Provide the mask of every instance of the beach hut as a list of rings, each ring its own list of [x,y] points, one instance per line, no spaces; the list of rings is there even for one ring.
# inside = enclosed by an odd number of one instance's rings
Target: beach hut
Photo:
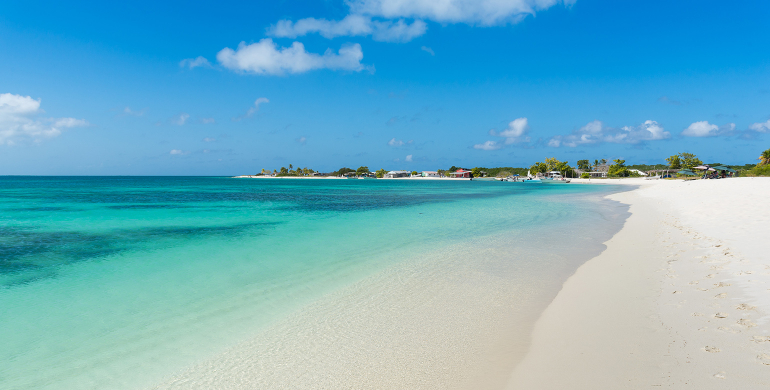
[[[447,175],[453,178],[473,178],[472,173],[470,170],[460,169],[454,172],[451,172]]]
[[[421,176],[424,177],[440,177],[437,171],[422,171]]]

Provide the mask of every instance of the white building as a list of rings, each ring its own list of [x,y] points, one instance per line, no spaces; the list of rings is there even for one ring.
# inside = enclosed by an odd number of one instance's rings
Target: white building
[[[629,171],[640,175],[641,176],[647,176],[649,175],[645,172],[635,169],[629,169]]]
[[[440,177],[437,171],[422,171],[421,176],[424,177]]]
[[[400,170],[398,171],[390,171],[383,177],[387,178],[391,178],[408,177],[411,175],[409,171]]]

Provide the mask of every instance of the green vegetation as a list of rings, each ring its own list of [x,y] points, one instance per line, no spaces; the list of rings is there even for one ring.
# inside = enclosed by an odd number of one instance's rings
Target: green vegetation
[[[546,158],[544,162],[535,162],[530,168],[531,173],[545,173],[553,171],[559,171],[563,177],[574,177],[574,168],[568,165],[568,161],[560,161],[555,158]]]
[[[695,167],[703,164],[701,160],[697,158],[694,154],[690,153],[680,153],[677,155],[673,155],[666,159],[669,168],[673,170],[682,169],[691,169]]]
[[[583,171],[590,171],[591,167],[589,161],[590,160],[578,160],[577,163],[577,168]]]
[[[631,174],[628,169],[625,165],[625,160],[617,159],[613,160],[615,164],[609,166],[608,173],[608,177],[627,177]]]
[[[665,159],[666,164],[645,164],[625,165],[625,160],[616,159],[608,168],[607,176],[612,177],[639,177],[640,175],[630,170],[638,170],[644,172],[654,170],[672,170],[691,169],[704,163],[695,154],[689,153],[679,153]],[[526,176],[529,170],[533,174],[557,171],[565,177],[572,177],[576,174],[575,168],[571,167],[567,161],[560,161],[555,158],[547,158],[542,162],[536,162],[528,168],[506,167],[496,167],[492,168],[476,167],[470,170],[474,177],[497,177],[501,178],[516,175]],[[737,171],[736,176],[770,176],[770,148],[761,153],[758,164],[732,165],[717,163],[710,163],[709,166],[717,166],[722,165]],[[278,176],[311,176],[316,172],[311,169],[298,167],[295,169],[292,163],[287,167],[282,167],[278,170],[274,169],[271,174]],[[577,167],[582,171],[581,178],[590,178],[589,172],[593,168],[607,163],[606,159],[595,159],[592,165],[588,159],[577,160]],[[359,176],[372,173],[367,166],[362,166],[355,170],[344,167],[327,175],[334,176],[341,176],[353,173]],[[446,170],[440,169],[436,170],[441,177],[465,168],[453,166]],[[383,168],[374,172],[376,177],[383,178],[388,171]],[[258,175],[269,175],[272,171],[263,168]],[[412,175],[419,175],[418,171],[411,171]]]
[[[759,157],[759,163],[754,167],[748,170],[741,172],[744,176],[770,176],[770,149],[766,149],[768,150],[763,151]]]
[[[341,168],[337,171],[330,173],[331,176],[342,176],[348,173],[354,173],[357,171],[350,168],[344,167],[342,168]]]
[[[633,165],[627,165],[628,170],[629,169],[634,169],[645,172],[647,171],[654,170],[664,170],[668,168],[668,166],[664,164],[656,164],[652,165],[644,164],[635,164]]]
[[[763,151],[760,156],[759,158],[760,162],[757,166],[764,166],[770,164],[770,149],[766,149],[768,150]]]
[[[585,179],[589,179],[590,177],[590,173],[588,172],[583,172],[580,177],[580,178]]]

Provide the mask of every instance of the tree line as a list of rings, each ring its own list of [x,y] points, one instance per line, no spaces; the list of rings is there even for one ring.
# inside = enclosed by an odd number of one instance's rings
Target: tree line
[[[607,177],[622,177],[639,176],[634,170],[644,171],[669,169],[674,170],[690,170],[704,163],[693,153],[682,152],[665,159],[666,164],[658,164],[650,165],[640,164],[627,166],[623,159],[614,159],[610,165],[606,159],[596,159],[592,162],[587,159],[578,160],[575,167],[570,166],[568,161],[561,161],[555,158],[547,158],[542,162],[536,162],[528,168],[506,167],[500,167],[488,168],[484,167],[464,168],[453,166],[447,169],[436,169],[439,176],[446,176],[461,169],[472,171],[473,177],[506,177],[514,175],[525,176],[529,171],[533,174],[557,171],[564,177],[575,177],[578,171],[582,172],[582,177],[589,177],[588,172],[597,170],[601,167],[607,167]],[[758,164],[732,165],[725,165],[737,171],[739,175],[754,176],[770,176],[770,148],[761,153]],[[256,175],[295,176],[311,176],[317,172],[312,169],[299,167],[295,168],[290,163],[288,168],[282,167],[278,170],[272,170],[263,169]],[[381,179],[388,171],[382,168],[373,172],[365,165],[355,169],[343,167],[335,171],[324,174],[331,176],[342,176],[352,174],[359,176],[371,175]],[[412,171],[411,175],[418,175],[418,171]],[[717,163],[712,163],[711,166],[724,165]]]

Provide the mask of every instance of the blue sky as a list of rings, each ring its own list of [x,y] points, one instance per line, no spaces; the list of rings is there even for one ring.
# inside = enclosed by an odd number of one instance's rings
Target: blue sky
[[[465,166],[527,166],[548,156],[570,161],[621,158],[630,163],[659,163],[675,152],[694,152],[705,161],[741,164],[754,162],[761,151],[770,147],[770,33],[766,25],[770,10],[769,2],[664,1],[448,0],[354,0],[350,1],[197,2],[77,2],[2,2],[0,13],[0,174],[143,175],[225,175],[249,173],[291,165],[330,171],[342,166],[418,170]]]

